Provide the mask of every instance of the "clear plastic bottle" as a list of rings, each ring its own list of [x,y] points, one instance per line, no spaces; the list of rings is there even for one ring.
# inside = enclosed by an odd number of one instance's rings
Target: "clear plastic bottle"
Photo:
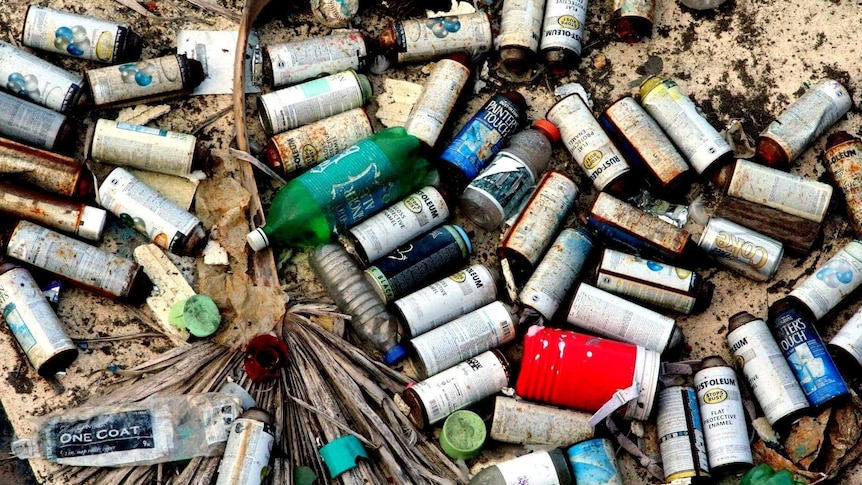
[[[570,470],[566,453],[560,447],[546,451],[538,451],[512,459],[483,469],[470,480],[469,485],[515,485],[525,483],[531,483],[553,485],[568,485],[572,483],[572,475]]]

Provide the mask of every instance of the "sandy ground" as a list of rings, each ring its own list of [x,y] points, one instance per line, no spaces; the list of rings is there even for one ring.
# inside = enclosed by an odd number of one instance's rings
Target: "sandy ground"
[[[632,94],[644,73],[659,73],[672,78],[691,96],[714,126],[721,127],[733,119],[740,119],[749,135],[755,135],[802,92],[802,86],[828,76],[840,80],[859,101],[858,28],[862,19],[858,3],[845,0],[728,1],[719,10],[703,13],[687,9],[672,1],[658,0],[653,37],[633,46],[618,41],[610,26],[611,1],[591,2],[587,19],[586,47],[581,68],[562,79],[551,79],[540,73],[534,80],[512,84],[498,77],[493,62],[484,81],[488,85],[474,96],[454,121],[457,127],[497,90],[518,89],[528,99],[530,120],[542,118],[555,101],[551,93],[557,85],[571,81],[581,82],[593,98],[596,113],[623,95]],[[781,297],[849,241],[851,234],[842,204],[834,201],[823,229],[824,236],[810,255],[802,257],[785,256],[777,276],[767,283],[756,283],[704,260],[702,274],[717,286],[712,305],[702,314],[678,319],[688,344],[680,359],[697,359],[714,354],[729,357],[724,337],[728,316],[744,310],[764,317],[769,304]],[[168,340],[155,339],[89,346],[63,380],[66,391],[58,394],[30,368],[4,329],[1,333],[0,396],[16,432],[23,435],[33,429],[35,417],[82,402],[110,378],[103,370],[111,363],[133,366],[170,347]],[[38,4],[130,22],[145,38],[144,58],[173,53],[178,29],[235,29],[235,23],[206,14],[181,0],[159,0],[154,3],[162,14],[187,16],[191,18],[167,22],[144,18],[110,1],[41,0]],[[129,308],[69,287],[63,292],[59,313],[73,337],[126,334],[149,330]],[[310,14],[278,3],[261,29],[261,38],[264,43],[329,32],[311,22]],[[205,96],[171,103],[173,111],[154,125],[186,133],[206,117],[232,104],[228,96]],[[583,219],[596,194],[562,147],[556,147],[552,165],[573,175],[582,191],[571,223]],[[21,0],[0,3],[0,38],[14,43],[19,37],[26,3]],[[826,137],[815,142],[793,165],[792,172],[828,182],[828,176],[818,158]],[[104,246],[127,256],[144,239],[112,222]],[[467,228],[476,230],[474,259],[493,263],[499,232],[486,233],[457,217]],[[858,298],[851,298],[824,321],[823,336],[829,339],[859,306]],[[307,272],[306,253],[284,253],[279,258],[286,283]],[[422,65],[408,65],[371,78],[378,94],[385,76],[421,82],[426,75]],[[203,132],[202,139],[212,147],[226,147],[231,140],[229,116]],[[378,35],[387,19],[379,9],[362,13],[358,26],[371,35]],[[620,459],[629,483],[647,482],[646,474],[628,456]],[[860,113],[856,107],[836,128],[860,134]],[[715,204],[715,188],[707,184],[695,184],[686,196],[689,201],[702,194]],[[31,464],[39,481],[51,483],[51,468],[36,459]],[[96,65],[47,55],[47,59],[79,71]],[[249,107],[249,118],[255,142],[264,141]],[[82,118],[81,133],[96,118],[91,114]],[[260,186],[264,198],[271,196],[273,188],[264,183]],[[847,483],[862,480],[855,472],[846,476]],[[488,8],[496,14],[503,2],[497,1]],[[239,0],[218,1],[236,9]],[[190,268],[192,260],[176,258],[177,262]],[[97,174],[104,175],[105,167],[96,167]],[[109,111],[101,115],[110,118],[116,113]]]

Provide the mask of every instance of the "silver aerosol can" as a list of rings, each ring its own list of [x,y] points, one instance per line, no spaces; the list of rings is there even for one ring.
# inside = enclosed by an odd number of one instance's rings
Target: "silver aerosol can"
[[[809,309],[817,320],[821,319],[862,284],[862,241],[853,240],[848,243],[814,273],[806,278],[803,282],[790,292],[789,296],[796,298]]]
[[[501,65],[506,70],[514,74],[523,74],[529,71],[537,53],[541,34],[546,0],[504,0],[502,8],[500,26],[500,34],[498,38]]]
[[[82,75],[71,73],[5,42],[0,41],[0,80],[4,80],[2,87],[16,95],[24,96],[35,103],[61,113],[69,113],[77,104],[84,89],[84,79]]]
[[[694,374],[694,386],[697,394],[710,467],[714,471],[744,468],[753,464],[752,452],[750,447],[745,412],[736,373],[720,356],[711,356],[702,360],[700,370]]]
[[[587,13],[587,0],[548,0],[545,5],[545,9],[541,40],[539,45],[540,51],[552,75],[557,76],[562,76],[579,63],[581,56],[582,44]]]
[[[523,445],[568,446],[580,441],[593,438],[594,430],[590,423],[590,413],[533,403],[529,401],[502,396],[496,396],[489,437],[497,441]]]
[[[107,212],[100,208],[90,206],[81,202],[27,189],[14,184],[0,182],[0,212],[24,219],[86,239],[97,241],[101,239],[107,216]]]
[[[271,414],[259,408],[250,408],[233,422],[222,459],[218,471],[218,478],[215,485],[260,485],[268,474],[270,457],[275,441],[275,431]]]
[[[755,281],[767,281],[775,275],[784,252],[783,246],[779,241],[722,218],[711,217],[697,244],[719,263]]]
[[[358,70],[365,67],[368,53],[365,37],[359,30],[340,32],[333,32],[325,36],[317,36],[302,40],[263,46],[263,67],[265,80],[274,87],[278,87],[296,84],[319,76],[353,69]]]
[[[189,94],[202,83],[206,76],[201,63],[182,54],[177,54],[119,65],[90,70],[86,71],[87,84],[90,91],[93,104],[96,109],[125,106],[145,102],[154,102]]]
[[[469,59],[465,54],[457,53],[448,58],[442,59],[435,63],[434,67],[423,85],[422,91],[404,125],[407,133],[416,137],[428,147],[435,147],[439,137],[443,130],[462,91],[470,78],[471,70],[469,64]]]
[[[693,477],[710,477],[710,472],[702,423],[694,388],[685,386],[671,386],[659,392],[658,399],[657,433],[666,482]]]

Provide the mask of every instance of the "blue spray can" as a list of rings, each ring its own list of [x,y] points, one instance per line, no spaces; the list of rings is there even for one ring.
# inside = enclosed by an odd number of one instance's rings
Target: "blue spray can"
[[[623,480],[616,459],[612,443],[606,439],[591,439],[576,444],[567,449],[567,453],[574,475],[575,483],[595,485],[623,485]]]

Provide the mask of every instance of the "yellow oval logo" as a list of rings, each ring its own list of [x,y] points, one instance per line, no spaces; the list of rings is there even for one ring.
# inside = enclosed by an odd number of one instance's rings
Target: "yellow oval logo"
[[[466,281],[466,273],[463,271],[459,271],[459,272],[452,275],[449,278],[458,283],[462,283],[462,282]]]
[[[558,22],[560,26],[567,28],[574,29],[580,29],[580,24],[577,18],[573,16],[567,15],[559,17]]]
[[[96,39],[96,46],[95,51],[97,59],[104,61],[108,61],[112,58],[114,49],[114,36],[108,32],[102,32],[98,39]]]
[[[744,368],[745,362],[745,361],[744,357],[740,356],[736,356],[734,360],[735,360],[735,365],[736,369],[740,371]]]
[[[692,272],[689,270],[684,269],[680,268],[676,268],[676,273],[679,279],[685,279],[689,277],[690,276]]]
[[[707,391],[704,395],[703,399],[705,403],[710,404],[716,404],[721,402],[727,399],[728,395],[726,391],[720,388],[715,388]]]
[[[414,213],[420,213],[422,210],[422,204],[418,197],[414,196],[409,196],[404,200],[404,204],[407,209]]]
[[[300,149],[301,157],[303,161],[306,165],[310,165],[314,163],[318,158],[318,150],[314,146],[310,144],[305,144]]]
[[[588,169],[592,169],[598,165],[602,158],[602,151],[596,150],[587,154],[584,158],[584,167]]]

